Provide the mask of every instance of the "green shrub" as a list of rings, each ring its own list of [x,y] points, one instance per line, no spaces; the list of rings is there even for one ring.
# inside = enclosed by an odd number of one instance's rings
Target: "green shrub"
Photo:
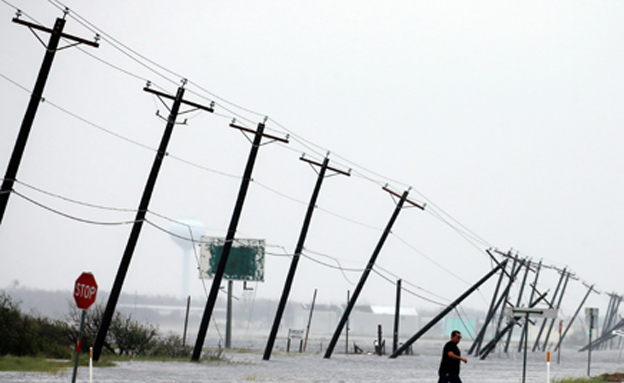
[[[68,329],[67,324],[61,321],[55,321],[45,318],[22,314],[18,305],[4,292],[0,292],[0,340],[0,355],[31,356],[37,356],[41,355],[53,358],[69,358],[71,354],[71,343],[67,337]]]
[[[0,343],[0,356],[6,355],[17,349],[20,339],[19,339],[21,320],[21,314],[19,310],[19,306],[3,291],[0,294],[0,339],[3,339]]]
[[[65,321],[50,319],[21,313],[19,305],[10,298],[4,291],[0,291],[0,356],[5,355],[43,357],[62,359],[71,359],[78,340],[81,319],[84,312],[71,305]],[[156,326],[134,320],[131,315],[126,315],[116,312],[111,322],[104,344],[104,350],[112,354],[175,357],[190,357],[191,347],[182,345],[182,338],[174,334],[162,336]],[[92,345],[100,326],[104,310],[102,304],[92,308],[85,313],[85,319],[82,337],[82,352],[86,353]]]

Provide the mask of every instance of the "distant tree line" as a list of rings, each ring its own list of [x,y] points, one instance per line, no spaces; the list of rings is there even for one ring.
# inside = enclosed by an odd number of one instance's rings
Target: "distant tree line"
[[[38,315],[22,313],[19,303],[15,302],[5,291],[0,291],[0,356],[8,354],[16,356],[34,356],[54,358],[71,358],[77,342],[82,311],[72,306],[65,320],[54,320]],[[162,335],[156,326],[134,320],[131,315],[123,315],[117,311],[112,321],[104,345],[104,351],[112,354],[123,355],[138,355],[184,357],[190,356],[191,347],[182,345],[182,339],[174,334]],[[97,333],[104,308],[99,305],[87,310],[83,333],[82,351],[87,352],[92,345]]]

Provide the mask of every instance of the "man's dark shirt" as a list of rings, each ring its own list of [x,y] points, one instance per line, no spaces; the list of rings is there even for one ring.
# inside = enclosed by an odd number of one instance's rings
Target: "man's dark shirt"
[[[461,356],[461,353],[455,342],[450,341],[445,344],[443,351],[443,354],[439,370],[439,374],[443,375],[448,374],[458,375],[460,372],[460,359],[454,359],[448,356],[449,351],[454,353],[457,356]]]

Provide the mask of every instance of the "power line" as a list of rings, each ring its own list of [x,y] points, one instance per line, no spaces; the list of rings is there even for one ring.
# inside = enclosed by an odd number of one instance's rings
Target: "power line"
[[[135,51],[95,26],[72,9],[68,17],[73,18],[80,24],[94,33],[99,34],[103,40],[106,39],[110,45],[129,58],[141,66],[172,84],[177,85],[177,81],[171,79],[151,67],[135,57],[137,56],[150,64],[175,76],[179,79],[184,77],[164,67]],[[59,1],[48,0],[52,5],[60,9],[69,8]],[[62,8],[54,4],[55,2],[62,5]],[[132,55],[125,51],[127,50],[132,53]]]
[[[391,233],[392,235],[411,249],[415,252],[423,257],[447,273],[453,276],[457,279],[469,285],[471,284],[459,276],[443,266],[438,263],[411,244],[405,240],[393,233]]]
[[[437,305],[444,306],[446,305],[416,293],[402,286],[401,289],[411,295]],[[373,267],[372,271],[388,282],[393,285],[395,285],[395,281],[392,280],[384,275],[378,270],[377,271],[375,267]]]
[[[393,273],[377,264],[374,267],[392,276],[396,279],[400,279],[407,284],[408,284],[415,288],[435,297],[446,301],[450,301],[450,300],[446,298],[436,294],[413,283]]]
[[[105,210],[119,211],[126,212],[136,212],[136,209],[120,208],[103,206],[76,200],[53,193],[20,181],[15,179],[15,182],[26,187],[44,194],[69,202],[76,204],[94,208]]]
[[[110,222],[90,220],[75,216],[50,207],[29,197],[15,190],[15,194],[27,201],[39,207],[56,214],[82,223],[110,226],[113,225],[121,225],[134,223],[134,221],[122,221]],[[198,244],[207,243],[200,238],[198,239],[193,238],[192,229],[190,225],[157,213],[150,211],[150,214],[175,223],[187,227],[189,231],[189,237],[185,237],[164,228],[149,219],[144,219],[144,222],[169,235],[176,238]],[[308,254],[302,253],[303,256],[320,265],[333,269],[340,270],[346,281],[353,284],[348,277],[345,272],[361,272],[365,269],[359,268],[351,268],[343,267],[337,258],[329,255],[308,249],[307,252],[330,259],[336,263],[336,265],[321,261]],[[21,182],[17,181],[17,183],[47,195],[61,199],[70,202],[85,206],[101,209],[117,211],[133,211],[130,209],[126,209],[102,206],[67,198]],[[441,299],[447,299],[438,295],[396,275],[383,267],[376,265],[373,270],[379,275],[388,281],[393,283],[389,278],[382,274],[379,270],[391,275],[420,290]],[[284,254],[265,252],[268,255],[293,257],[293,254],[286,251],[285,247],[281,245],[267,245],[270,247],[276,247],[282,249]],[[412,295],[438,305],[444,305],[444,304],[404,288],[405,291]],[[197,266],[199,267],[200,262],[196,247],[192,246]],[[557,269],[556,266],[541,265],[545,268]],[[202,281],[204,290],[206,290],[205,282]]]
[[[14,194],[33,204],[56,214],[79,222],[97,225],[111,226],[132,224],[137,222],[133,220],[129,221],[123,221],[109,222],[90,220],[74,216],[60,211],[61,210],[54,209],[48,206],[34,200],[17,191],[13,190],[13,194]]]

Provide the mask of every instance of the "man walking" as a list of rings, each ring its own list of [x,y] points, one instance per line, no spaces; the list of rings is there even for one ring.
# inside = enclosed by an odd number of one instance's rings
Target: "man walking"
[[[461,339],[461,333],[456,330],[451,332],[451,340],[445,344],[438,373],[439,375],[439,379],[438,383],[462,383],[462,382],[459,376],[460,370],[460,362],[467,363],[467,359],[462,357],[461,356],[461,352],[457,346]]]

